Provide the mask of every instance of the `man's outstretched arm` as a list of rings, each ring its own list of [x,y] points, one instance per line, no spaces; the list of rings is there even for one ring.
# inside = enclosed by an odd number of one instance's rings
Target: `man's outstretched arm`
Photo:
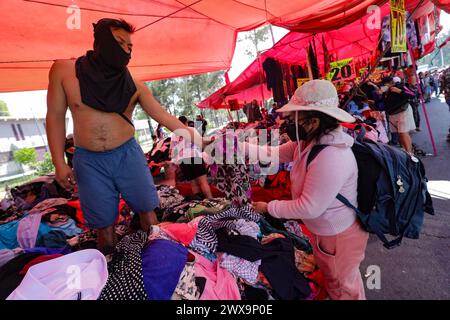
[[[67,189],[71,189],[74,182],[75,182],[71,168],[66,163],[64,158],[65,136],[66,131],[65,124],[65,117],[67,110],[67,103],[65,94],[62,83],[61,69],[62,65],[56,61],[52,66],[49,73],[49,83],[47,97],[47,104],[46,127],[47,136],[53,163],[55,167],[55,173],[57,182],[63,187]]]
[[[197,146],[202,147],[209,142],[207,139],[203,139],[200,135],[194,128],[188,127],[181,123],[177,118],[166,111],[154,97],[149,89],[142,83],[136,83],[139,91],[139,101],[142,108],[149,116],[162,125],[166,127],[173,132],[191,141],[197,145]]]

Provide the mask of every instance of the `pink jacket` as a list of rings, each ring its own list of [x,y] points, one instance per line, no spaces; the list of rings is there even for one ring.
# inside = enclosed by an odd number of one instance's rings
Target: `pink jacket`
[[[271,201],[268,205],[268,211],[273,217],[288,219],[301,219],[312,233],[323,236],[329,236],[339,234],[351,226],[356,219],[356,213],[335,198],[339,192],[350,201],[353,205],[357,206],[357,182],[358,170],[356,160],[351,150],[354,140],[340,127],[321,138],[319,144],[327,144],[331,146],[322,150],[306,169],[307,156],[315,143],[311,143],[307,148],[300,151],[300,156],[298,148],[303,148],[303,141],[299,144],[292,142],[287,143],[279,147],[271,147],[272,155],[279,153],[280,163],[293,162],[293,167],[290,175],[292,185],[291,190],[293,200],[277,201]]]

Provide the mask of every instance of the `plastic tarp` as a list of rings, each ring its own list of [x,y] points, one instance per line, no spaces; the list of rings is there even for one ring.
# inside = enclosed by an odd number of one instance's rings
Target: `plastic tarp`
[[[318,63],[320,68],[323,68],[323,60],[322,39],[324,39],[329,54],[333,54],[336,60],[350,58],[371,57],[376,52],[380,31],[379,27],[374,27],[374,14],[367,14],[354,22],[339,29],[316,34],[308,33],[290,32],[267,51],[263,53],[232,82],[226,85],[196,105],[201,108],[211,108],[216,109],[228,107],[226,101],[237,98],[240,102],[255,99],[261,100],[262,96],[266,99],[272,97],[272,93],[268,90],[263,78],[262,64],[267,58],[271,57],[283,63],[298,64],[306,62],[307,58],[307,48],[314,38]],[[432,3],[424,0],[422,4],[416,11],[413,18],[422,18],[431,14],[434,7]],[[421,1],[415,0],[406,2],[406,9],[411,13]],[[380,8],[380,16],[388,15],[390,8],[388,3]],[[429,45],[426,49],[428,54]],[[434,44],[433,40],[430,45]]]
[[[267,23],[304,33],[334,30],[353,22],[365,15],[369,6],[386,4],[387,0],[293,0],[289,1],[269,0],[91,0],[1,0],[0,4],[2,35],[2,47],[0,51],[0,92],[46,89],[48,81],[48,70],[54,60],[76,58],[93,47],[92,23],[104,17],[123,18],[136,26],[138,30],[134,36],[134,48],[130,65],[131,72],[138,80],[150,80],[197,74],[213,71],[229,69],[234,51],[237,32],[250,30]],[[448,10],[449,0],[432,0],[438,5]],[[419,0],[406,0],[407,6]]]
[[[134,46],[130,68],[133,75],[140,80],[151,80],[175,77],[229,69],[234,52],[237,32],[250,30],[267,23],[289,28],[294,27],[304,28],[316,32],[335,28],[358,19],[365,14],[367,6],[384,4],[387,0],[299,0],[293,1],[261,0],[97,0],[4,0],[0,2],[2,36],[2,47],[0,51],[0,92],[46,89],[48,82],[48,70],[54,60],[75,58],[82,55],[92,47],[93,40],[92,23],[104,17],[123,18],[138,28],[133,38]]]
[[[433,0],[433,2],[436,6],[450,14],[450,0]]]

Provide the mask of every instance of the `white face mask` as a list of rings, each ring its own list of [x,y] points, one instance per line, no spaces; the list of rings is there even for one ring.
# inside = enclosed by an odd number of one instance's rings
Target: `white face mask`
[[[382,86],[380,89],[382,93],[387,92],[389,88],[386,86]]]

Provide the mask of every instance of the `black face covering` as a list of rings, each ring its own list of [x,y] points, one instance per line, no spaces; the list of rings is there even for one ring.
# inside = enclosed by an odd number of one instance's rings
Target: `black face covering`
[[[86,55],[79,57],[76,62],[76,75],[79,81],[82,101],[85,104],[95,109],[106,112],[113,112],[121,114],[126,110],[132,97],[137,90],[127,66],[132,55],[125,52],[115,39],[110,29],[112,19],[101,19],[94,26],[94,50],[87,51]]]
[[[306,141],[308,137],[308,134],[304,128],[303,125],[297,123],[292,122],[287,125],[285,130],[291,141],[297,141],[297,130],[298,132],[298,139],[301,141]]]
[[[290,123],[290,124],[286,126],[286,132],[289,137],[291,141],[297,141],[297,130],[298,132],[298,139],[301,140],[306,140],[307,136],[307,134],[305,130],[302,125],[293,123]]]

